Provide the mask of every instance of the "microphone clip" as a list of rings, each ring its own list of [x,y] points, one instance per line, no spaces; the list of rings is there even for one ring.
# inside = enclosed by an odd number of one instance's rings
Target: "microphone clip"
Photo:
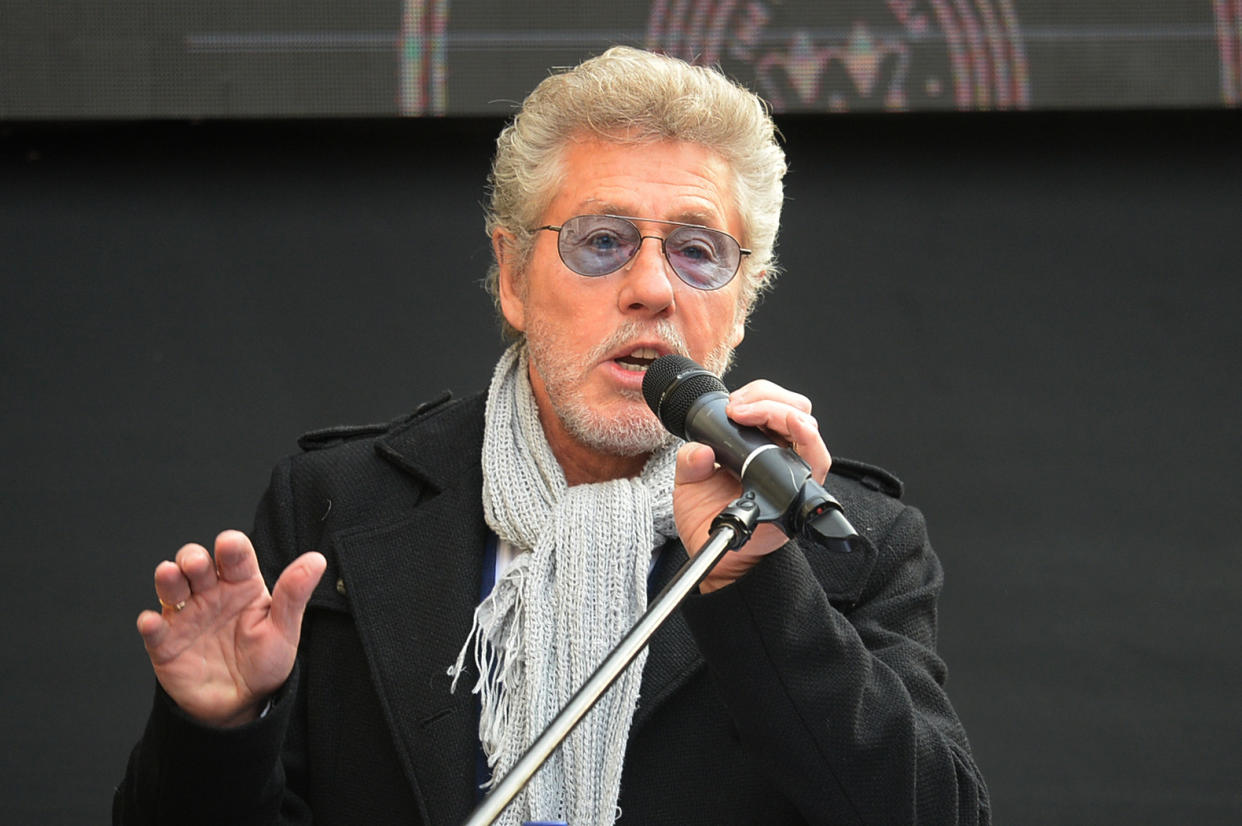
[[[743,495],[724,508],[713,520],[710,527],[710,533],[715,534],[725,525],[733,530],[732,538],[727,546],[728,550],[737,550],[749,540],[754,529],[760,521],[760,509],[755,499],[755,494],[751,491],[745,491]]]

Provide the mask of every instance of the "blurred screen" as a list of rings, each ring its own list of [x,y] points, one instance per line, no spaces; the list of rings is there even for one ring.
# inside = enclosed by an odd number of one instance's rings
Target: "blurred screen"
[[[504,115],[551,69],[571,65],[616,43],[641,46],[720,67],[765,97],[776,112],[810,112],[1204,107],[1237,106],[1242,92],[1242,2],[1235,0],[870,0],[755,2],[736,0],[651,0],[647,2],[514,2],[510,0],[210,0],[0,0],[0,119]]]

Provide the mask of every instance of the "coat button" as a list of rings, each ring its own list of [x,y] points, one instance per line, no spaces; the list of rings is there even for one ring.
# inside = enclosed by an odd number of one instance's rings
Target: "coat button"
[[[345,584],[342,578],[338,578],[335,586],[336,590],[340,595],[345,596],[346,594],[346,589]]]

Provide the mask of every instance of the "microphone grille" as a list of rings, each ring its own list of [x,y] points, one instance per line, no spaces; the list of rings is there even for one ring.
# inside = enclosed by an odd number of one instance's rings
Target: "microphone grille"
[[[713,391],[726,391],[725,387],[719,378],[685,356],[671,354],[655,360],[647,369],[643,382],[643,394],[648,405],[668,430],[680,438],[685,438],[685,421],[690,408],[696,400],[706,393]]]

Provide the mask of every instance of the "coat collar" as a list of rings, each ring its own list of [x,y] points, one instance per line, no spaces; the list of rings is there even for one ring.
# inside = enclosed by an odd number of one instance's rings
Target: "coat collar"
[[[428,822],[459,822],[475,804],[474,769],[477,753],[477,705],[470,691],[477,677],[470,661],[453,694],[448,673],[468,635],[480,594],[483,550],[489,531],[483,519],[481,455],[484,395],[442,403],[424,410],[376,441],[377,453],[415,479],[421,489],[416,506],[388,521],[347,526],[334,533],[341,572],[384,713],[395,734],[397,749]],[[660,705],[704,663],[679,611],[652,638],[632,731],[638,731]],[[688,558],[679,542],[666,544],[651,580],[651,593],[662,587]]]

